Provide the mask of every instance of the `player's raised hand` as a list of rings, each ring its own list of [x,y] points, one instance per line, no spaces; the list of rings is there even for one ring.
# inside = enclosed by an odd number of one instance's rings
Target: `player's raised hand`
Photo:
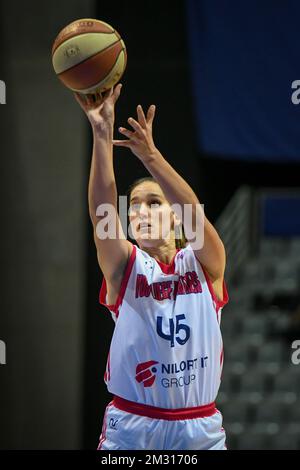
[[[127,120],[133,130],[133,131],[127,129],[123,127],[118,128],[121,133],[129,139],[127,140],[114,140],[112,141],[115,146],[127,147],[141,160],[145,159],[153,154],[157,150],[154,143],[152,133],[152,127],[155,114],[155,105],[150,106],[147,112],[147,116],[146,117],[140,104],[137,107],[137,116],[138,120],[136,120],[131,117]]]
[[[114,123],[115,114],[114,110],[116,101],[117,101],[120,95],[122,85],[118,84],[115,88],[112,88],[103,94],[100,93],[85,95],[78,93],[74,93],[76,99],[83,110],[86,114],[93,128],[94,129],[100,132],[112,128]]]

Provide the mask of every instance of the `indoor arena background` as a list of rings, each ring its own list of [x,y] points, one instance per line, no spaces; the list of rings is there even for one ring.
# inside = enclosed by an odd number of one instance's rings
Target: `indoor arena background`
[[[0,330],[2,358],[0,366],[0,449],[96,449],[101,428],[104,410],[111,397],[106,390],[103,378],[113,325],[110,314],[97,302],[102,276],[98,267],[87,203],[87,187],[91,154],[91,132],[86,118],[71,94],[57,79],[52,68],[50,53],[53,39],[65,25],[78,18],[97,18],[112,24],[122,35],[128,49],[128,65],[122,81],[123,89],[116,110],[116,128],[135,112],[136,104],[157,105],[154,133],[155,143],[165,157],[193,188],[204,205],[207,218],[217,226],[227,251],[226,278],[230,301],[224,309],[222,323],[225,357],[222,383],[217,403],[223,415],[229,449],[300,449],[300,354],[296,353],[300,346],[300,109],[297,92],[300,69],[298,46],[300,4],[296,1],[233,1],[201,0],[169,2],[153,1],[134,2],[83,0],[41,2],[30,0],[23,2],[0,2],[0,78],[6,85],[6,104],[1,104],[1,263]],[[115,149],[116,177],[119,194],[123,194],[133,180],[146,174],[143,165],[127,149]]]

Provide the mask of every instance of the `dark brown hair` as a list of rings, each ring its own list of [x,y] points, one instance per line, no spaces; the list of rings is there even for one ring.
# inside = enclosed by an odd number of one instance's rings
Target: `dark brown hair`
[[[130,199],[132,191],[139,185],[144,182],[153,182],[159,185],[159,183],[151,176],[147,177],[143,177],[136,180],[130,185],[126,193],[129,198]],[[187,242],[184,232],[184,229],[182,223],[179,228],[180,232],[180,238],[176,236],[175,240],[176,248],[180,249],[185,247]],[[175,231],[176,233],[176,228]]]

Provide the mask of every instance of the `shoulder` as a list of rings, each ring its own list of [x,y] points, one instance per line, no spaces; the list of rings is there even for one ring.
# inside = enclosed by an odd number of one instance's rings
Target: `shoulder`
[[[196,262],[201,268],[203,272],[208,286],[212,296],[214,300],[218,303],[224,303],[224,304],[228,302],[228,295],[224,277],[224,274],[216,278],[212,276],[204,265],[199,261],[192,248],[190,244],[187,244],[183,250],[190,254],[190,256],[194,258]]]

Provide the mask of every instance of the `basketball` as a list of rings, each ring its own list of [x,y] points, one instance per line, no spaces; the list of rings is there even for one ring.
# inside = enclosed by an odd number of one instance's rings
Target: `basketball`
[[[126,47],[119,33],[110,25],[102,21],[95,19],[79,19],[66,26],[58,35],[53,43],[52,52],[52,61],[54,69],[58,77],[66,87],[76,92],[87,94],[106,91],[115,85],[120,79],[123,74],[126,67],[127,59]]]

